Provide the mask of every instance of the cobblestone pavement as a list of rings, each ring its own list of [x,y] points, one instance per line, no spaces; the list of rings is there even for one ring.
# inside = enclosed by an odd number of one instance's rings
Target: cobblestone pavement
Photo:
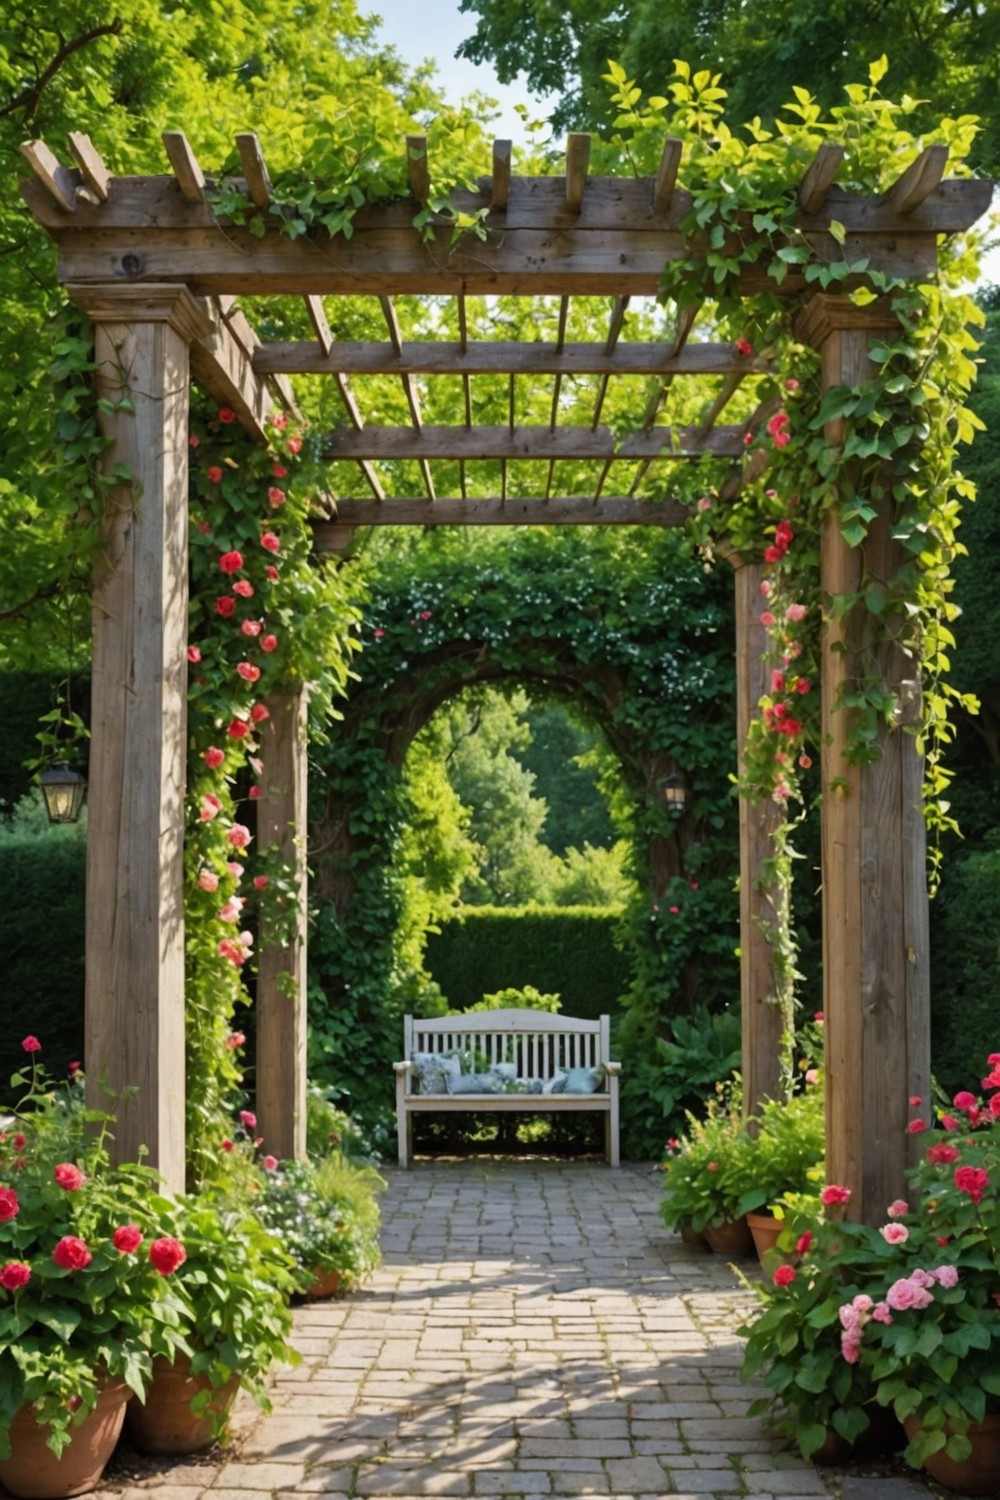
[[[860,1479],[819,1471],[776,1443],[763,1420],[746,1416],[755,1391],[739,1381],[742,1345],[734,1332],[753,1297],[724,1262],[666,1232],[657,1213],[661,1178],[650,1166],[624,1166],[619,1172],[589,1162],[447,1161],[390,1171],[383,1201],[383,1267],[361,1291],[342,1301],[307,1305],[296,1311],[295,1339],[303,1364],[278,1374],[269,1417],[240,1409],[237,1444],[227,1456],[163,1465],[156,1473],[112,1469],[103,1488],[131,1500],[244,1500],[268,1493],[322,1500],[376,1500],[380,1497],[672,1497],[682,1500],[813,1500],[838,1494],[862,1500],[891,1500],[929,1493],[921,1482],[900,1478]]]

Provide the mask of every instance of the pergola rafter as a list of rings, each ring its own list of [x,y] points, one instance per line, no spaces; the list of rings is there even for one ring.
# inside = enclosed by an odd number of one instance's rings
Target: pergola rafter
[[[410,199],[360,208],[350,238],[283,234],[261,145],[250,133],[236,138],[246,192],[264,218],[262,235],[214,219],[210,181],[180,131],[163,137],[172,172],[158,177],[115,178],[85,136],[73,137],[71,168],[40,141],[21,148],[35,174],[24,197],[59,249],[59,278],[97,325],[99,384],[112,397],[142,377],[134,415],[111,401],[103,420],[144,499],[115,512],[95,589],[94,763],[88,862],[88,1075],[143,1087],[123,1104],[122,1146],[149,1145],[153,1161],[175,1178],[184,1143],[175,1072],[183,1024],[180,842],[184,713],[179,681],[187,582],[185,511],[187,448],[179,429],[191,374],[258,439],[274,402],[294,408],[291,375],[330,380],[346,419],[324,445],[337,474],[361,474],[365,493],[330,496],[313,526],[317,550],[341,550],[357,526],[467,524],[683,524],[688,508],[662,496],[671,464],[715,457],[719,505],[767,462],[753,436],[775,408],[756,389],[769,363],[697,337],[698,307],[679,308],[672,336],[629,340],[629,306],[658,292],[663,265],[698,254],[700,240],[683,229],[693,200],[678,184],[683,145],[668,137],[652,178],[591,176],[589,136],[570,136],[562,175],[537,179],[512,172],[510,141],[494,143],[491,172],[453,204],[483,224],[483,235],[455,238],[450,221],[413,228],[414,210],[431,195],[426,139],[405,140]],[[927,922],[919,758],[912,735],[886,728],[873,766],[843,762],[844,715],[835,711],[839,683],[858,671],[863,644],[841,623],[831,627],[822,683],[824,951],[827,1020],[828,1170],[853,1187],[860,1214],[879,1213],[902,1186],[907,1096],[929,1092]],[[990,183],[945,178],[947,151],[928,147],[881,196],[862,196],[837,185],[845,148],[827,143],[802,170],[795,235],[817,263],[849,262],[905,280],[934,274],[939,237],[969,227],[990,204]],[[765,927],[776,897],[767,880],[777,809],[741,806],[741,923],[744,1087],[750,1102],[777,1090],[781,1021]],[[258,1084],[269,1144],[282,1155],[302,1149],[304,1122],[304,935],[261,960]],[[870,341],[895,326],[889,308],[816,292],[799,315],[798,336],[821,351],[824,384],[866,379]],[[260,819],[302,871],[305,754],[301,700],[274,703]],[[739,742],[767,685],[758,601],[763,562],[735,555]],[[473,297],[559,298],[553,338],[539,337],[552,315],[536,316],[531,340],[487,339],[469,302]],[[313,340],[261,343],[234,301],[241,296],[303,298]],[[821,540],[820,586],[834,596],[856,592],[861,559],[830,521]],[[365,342],[337,338],[336,298],[377,298],[387,336]],[[410,420],[390,427],[368,422],[363,384],[372,376],[398,379]],[[612,382],[644,380],[633,431],[618,437],[601,420]],[[450,310],[427,321],[436,337],[407,338],[396,308],[401,296],[432,297]],[[611,298],[602,333],[585,343],[571,336],[573,297]],[[699,417],[670,414],[675,387],[693,374],[716,382]],[[476,420],[476,382],[506,377],[506,422]],[[898,552],[886,514],[872,526],[866,565],[891,574]],[[462,420],[440,425],[422,382],[451,379]],[[920,700],[902,656],[887,646],[882,668],[909,706]],[[140,662],[156,688],[139,715],[120,716]],[[523,380],[552,382],[547,425],[524,407]],[[524,462],[547,463],[547,481],[519,497],[511,477]],[[138,764],[155,814],[121,791]],[[774,287],[762,267],[745,267],[740,278],[746,295]],[[779,293],[800,299],[813,289],[793,263]],[[590,381],[585,400],[567,400],[571,382]],[[457,494],[446,494],[447,464],[457,464]],[[424,494],[407,478],[405,462],[418,464]],[[149,988],[135,1004],[136,974]]]

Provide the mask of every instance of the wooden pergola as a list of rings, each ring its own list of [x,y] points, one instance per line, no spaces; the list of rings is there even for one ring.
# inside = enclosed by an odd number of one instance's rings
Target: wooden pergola
[[[290,375],[324,376],[335,382],[345,420],[327,439],[330,461],[355,464],[357,493],[336,497],[314,524],[317,550],[341,550],[358,526],[412,524],[683,524],[688,508],[656,497],[670,466],[707,453],[732,462],[723,502],[766,460],[744,444],[772,409],[751,401],[749,422],[720,421],[733,396],[768,373],[767,364],[721,343],[695,343],[696,308],[685,310],[668,339],[641,343],[622,340],[629,298],[656,295],[664,263],[692,253],[681,227],[692,200],[676,183],[682,143],[667,138],[655,178],[591,177],[588,136],[570,136],[563,175],[535,179],[512,174],[510,142],[495,143],[491,173],[457,207],[485,215],[486,236],[454,242],[445,222],[422,238],[411,221],[430,193],[425,141],[407,138],[411,198],[358,211],[352,238],[286,237],[272,214],[261,237],[214,219],[204,174],[182,133],[165,135],[169,175],[114,178],[86,136],[70,136],[75,166],[63,166],[42,141],[22,148],[36,175],[23,187],[30,210],[58,246],[60,282],[93,321],[110,456],[133,474],[104,519],[105,541],[95,572],[92,741],[87,884],[87,1076],[121,1093],[117,1150],[132,1156],[140,1145],[174,1187],[184,1183],[184,933],[182,887],[185,769],[188,405],[192,377],[259,440],[275,403],[294,409]],[[909,1097],[930,1094],[928,936],[921,762],[911,733],[921,702],[911,663],[890,643],[876,646],[908,721],[882,731],[878,761],[859,768],[841,758],[849,717],[832,706],[870,647],[857,611],[827,625],[822,671],[824,1005],[827,1041],[828,1175],[853,1189],[855,1212],[873,1218],[901,1191],[908,1152]],[[819,261],[861,260],[898,278],[933,276],[939,237],[968,228],[990,205],[989,182],[945,179],[947,148],[929,147],[880,198],[859,196],[836,185],[844,149],[825,145],[802,174],[797,228]],[[292,1156],[305,1146],[305,933],[288,948],[262,950],[258,988],[258,1113],[271,1150]],[[743,1077],[748,1100],[777,1093],[781,1022],[766,927],[775,895],[762,877],[779,808],[742,802],[740,824]],[[260,837],[297,861],[304,908],[305,715],[300,697],[272,701],[262,754],[268,771],[258,809]],[[896,326],[884,300],[860,308],[843,295],[813,294],[798,317],[797,336],[821,352],[823,386],[864,381],[871,342]],[[734,556],[739,742],[769,681],[766,632],[759,622],[762,559]],[[864,564],[877,579],[891,577],[900,556],[884,506],[870,530],[865,556],[845,543],[833,518],[821,537],[820,586],[827,596],[854,593]],[[478,339],[465,299],[499,294],[559,299],[555,339],[533,342]],[[248,297],[303,297],[315,337],[307,342],[262,344],[235,300]],[[387,331],[380,342],[342,342],[332,334],[326,298],[378,298]],[[634,431],[620,443],[600,419],[609,382],[639,375],[656,383]],[[360,389],[369,374],[399,377],[411,420],[403,427],[367,426]],[[445,300],[440,338],[404,340],[393,300],[405,293]],[[670,425],[671,387],[689,375],[713,377],[715,394],[697,425]],[[456,381],[464,423],[430,426],[421,411],[421,380],[434,374]],[[572,297],[612,297],[604,338],[587,344],[566,339]],[[484,427],[473,421],[475,379],[485,373],[509,377],[508,422]],[[269,178],[257,138],[237,136],[246,190],[261,212],[272,202]],[[515,384],[520,376],[552,383],[549,424],[519,426]],[[563,382],[594,376],[589,423],[561,422]],[[508,473],[522,460],[548,460],[548,483],[528,499],[509,492]],[[399,458],[418,463],[423,493],[392,494],[381,466]],[[467,482],[468,465],[500,462],[495,494]],[[592,480],[564,494],[555,477],[566,458]],[[458,493],[437,494],[441,460],[458,461]],[[806,286],[792,265],[782,291],[800,297]],[[746,270],[747,294],[764,286],[763,271]],[[831,235],[831,220],[845,227],[844,247]]]

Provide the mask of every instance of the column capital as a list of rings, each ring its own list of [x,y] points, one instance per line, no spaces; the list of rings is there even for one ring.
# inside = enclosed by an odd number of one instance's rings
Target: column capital
[[[213,323],[202,301],[194,297],[186,287],[169,284],[126,285],[69,283],[64,290],[94,323],[166,323],[188,343],[209,339],[213,331]]]
[[[899,327],[899,320],[888,297],[879,297],[864,306],[855,305],[846,295],[816,293],[804,306],[795,319],[794,335],[799,342],[819,349],[834,332],[870,333],[890,331]]]

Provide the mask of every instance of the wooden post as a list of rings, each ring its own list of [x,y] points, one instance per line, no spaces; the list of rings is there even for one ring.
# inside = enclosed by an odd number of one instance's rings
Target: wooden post
[[[76,298],[95,323],[98,393],[109,405],[100,418],[112,442],[105,463],[127,466],[132,480],[112,489],[101,520],[103,542],[94,570],[92,706],[86,910],[86,1063],[88,1103],[118,1113],[113,1150],[118,1160],[134,1160],[142,1147],[171,1189],[183,1190],[185,1173],[185,1083],[183,853],[186,733],[188,560],[187,531],[189,340],[206,329],[204,317],[185,288],[96,288],[75,290]]]
[[[823,808],[822,825],[824,1000],[826,1043],[827,1179],[851,1188],[850,1217],[873,1224],[883,1222],[887,1204],[903,1194],[905,1167],[919,1149],[920,1137],[907,1134],[908,1120],[918,1113],[927,1118],[930,1083],[929,955],[925,829],[921,800],[922,764],[912,731],[919,717],[918,666],[890,641],[875,638],[869,613],[858,605],[841,620],[827,619],[822,657]],[[796,336],[821,350],[823,387],[862,384],[872,371],[868,355],[870,336],[897,328],[893,313],[880,302],[860,309],[845,299],[819,294],[803,309]],[[862,548],[851,548],[842,538],[835,509],[828,512],[821,540],[820,577],[823,600],[859,592],[865,572],[874,581],[889,579],[902,559],[899,545],[891,537],[891,511],[882,504]],[[842,755],[854,710],[834,710],[839,688],[875,668],[901,704],[897,723],[878,732],[879,760],[864,767],[851,766]],[[842,423],[831,422],[825,432],[834,441],[842,440]],[[923,1107],[909,1107],[915,1095]]]
[[[269,699],[270,717],[261,725],[260,754],[265,766],[257,808],[257,836],[260,851],[276,847],[283,862],[293,868],[294,917],[287,941],[268,941],[262,934],[257,987],[257,1045],[256,1098],[258,1119],[266,1150],[281,1159],[304,1155],[306,1147],[306,913],[307,879],[305,849],[307,768],[306,694],[298,691]]]
[[[742,795],[739,800],[740,858],[740,948],[742,1043],[742,1075],[745,1112],[750,1113],[764,1098],[779,1099],[788,1093],[787,1062],[793,1018],[781,1004],[773,949],[768,933],[776,921],[785,919],[788,894],[770,878],[764,864],[774,855],[773,835],[783,818],[782,808],[770,799],[753,802]],[[766,571],[760,562],[747,562],[734,555],[729,558],[735,568],[735,597],[737,685],[737,744],[743,747],[758,701],[770,688],[769,637],[759,618],[764,606],[759,587]]]

